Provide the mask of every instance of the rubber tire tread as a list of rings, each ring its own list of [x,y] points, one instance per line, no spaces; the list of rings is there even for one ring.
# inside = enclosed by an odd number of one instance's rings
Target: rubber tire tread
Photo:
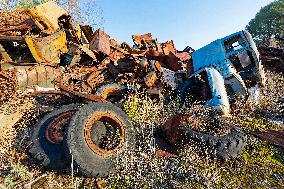
[[[50,122],[57,116],[63,113],[70,111],[77,111],[79,104],[72,104],[68,105],[65,105],[44,115],[45,116],[41,119],[32,127],[29,140],[30,146],[29,144],[28,152],[31,156],[35,163],[39,164],[45,167],[46,169],[60,171],[66,169],[70,166],[70,156],[64,152],[66,147],[67,147],[66,143],[60,144],[53,144],[47,141],[45,137],[45,130]]]
[[[79,175],[86,177],[104,177],[108,175],[110,171],[114,171],[114,167],[117,156],[118,158],[118,153],[124,150],[130,150],[134,145],[134,130],[131,123],[130,123],[126,114],[119,108],[110,103],[90,103],[81,107],[72,118],[70,122],[70,126],[68,127],[67,138],[67,143],[71,154],[73,158],[74,170],[76,170]],[[101,112],[107,112],[113,114],[123,123],[125,127],[126,137],[126,145],[119,149],[117,153],[112,156],[108,157],[104,157],[92,151],[88,146],[84,138],[84,129],[85,125],[90,117],[94,114]]]
[[[188,128],[184,129],[183,130],[186,140],[193,142],[198,145],[198,147],[202,154],[205,154],[211,157],[216,158],[220,158],[225,160],[231,157],[235,158],[238,155],[242,153],[246,144],[247,137],[246,136],[241,130],[236,127],[233,127],[230,132],[226,135],[219,136],[215,136],[198,132]]]

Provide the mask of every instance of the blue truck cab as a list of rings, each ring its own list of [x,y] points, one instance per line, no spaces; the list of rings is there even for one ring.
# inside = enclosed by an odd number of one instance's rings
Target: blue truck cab
[[[188,78],[181,86],[178,91],[178,95],[181,102],[192,103],[196,101],[201,102],[207,107],[211,107],[215,109],[225,115],[230,114],[230,108],[229,99],[227,95],[223,78],[219,71],[218,71],[213,67],[206,67],[197,71]],[[185,99],[189,96],[189,99]]]
[[[202,92],[205,92],[195,87],[196,83],[192,82],[192,78],[196,78],[200,73],[204,73],[207,79],[208,87],[207,93],[211,92],[211,98],[207,98],[204,104],[207,106],[213,107],[218,110],[220,110],[222,114],[229,114],[230,110],[229,102],[233,101],[240,98],[248,98],[250,89],[257,89],[265,84],[265,74],[259,57],[259,53],[250,33],[246,31],[240,31],[223,38],[216,40],[192,53],[191,70],[193,74],[183,83],[178,92],[180,98],[184,101],[185,91],[192,91],[197,90],[197,96],[202,102]]]
[[[195,72],[206,67],[215,67],[221,74],[224,77],[226,88],[231,98],[243,96],[248,96],[248,89],[254,87],[263,86],[265,83],[265,77],[263,67],[260,60],[258,51],[250,33],[246,31],[241,31],[222,38],[216,40],[196,51],[192,53],[193,71]]]

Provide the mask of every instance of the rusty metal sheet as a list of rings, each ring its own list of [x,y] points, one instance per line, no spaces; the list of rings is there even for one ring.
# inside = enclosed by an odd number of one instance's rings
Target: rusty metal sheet
[[[137,47],[141,50],[146,50],[144,49],[160,52],[158,53],[162,53],[163,52],[161,46],[161,44],[157,42],[157,40],[152,38],[152,34],[150,33],[146,33],[148,34],[136,35],[132,35],[133,41]]]
[[[120,46],[119,42],[114,39],[111,38],[109,41],[110,42],[110,46],[115,48],[119,48]]]
[[[17,88],[23,89],[32,87],[36,86],[44,88],[54,88],[54,84],[52,82],[55,78],[61,74],[59,70],[54,68],[50,66],[40,65],[31,66],[15,65],[9,63],[5,63],[1,65],[2,71],[8,71],[13,72],[13,76],[11,76],[15,78],[12,78],[15,82]]]
[[[121,59],[125,58],[125,54],[124,53],[119,51],[115,49],[116,50],[112,50],[109,56],[110,56],[111,60],[114,62],[116,62]]]
[[[74,90],[73,86],[71,85],[65,85],[63,81],[64,80],[62,75],[60,76],[58,76],[53,82],[54,84],[66,93],[67,92],[74,96],[72,97],[77,97],[85,99],[92,101],[99,102],[107,102],[102,97],[89,93],[84,93]]]
[[[145,83],[147,86],[147,87],[151,88],[154,87],[158,79],[157,75],[156,75],[155,71],[152,71],[148,73],[144,79]]]
[[[95,37],[93,31],[92,27],[88,25],[83,25],[85,26],[80,25],[80,28],[81,30],[88,42],[91,42],[94,37]]]
[[[105,76],[104,72],[108,70],[99,70],[101,71],[96,71],[90,74],[87,79],[87,82],[91,87],[92,88],[94,89],[95,88],[106,81],[107,76]]]
[[[49,62],[54,63],[59,63],[60,61],[60,56],[62,53],[66,53],[68,52],[67,45],[66,35],[64,31],[60,31],[58,32],[53,34],[46,37],[41,38],[29,36],[25,38],[25,40],[35,60],[39,63],[45,63]]]
[[[93,89],[97,87],[99,85],[105,82],[111,75],[107,67],[107,66],[110,62],[110,60],[111,59],[107,58],[100,64],[100,67],[96,69],[96,70],[89,74],[86,80],[86,81],[91,88]]]
[[[101,29],[95,30],[94,37],[90,43],[90,50],[103,53],[107,55],[110,55],[111,52],[110,47],[110,37]]]
[[[177,51],[172,40],[171,40],[169,41],[168,41],[164,43],[161,44],[161,49],[162,47],[163,52],[165,55],[169,55],[171,53],[176,54]]]
[[[175,71],[182,70],[182,65],[180,61],[179,63],[179,58],[172,53],[170,52],[169,54],[161,57],[160,61],[166,65],[166,67],[170,69],[171,70]]]
[[[190,53],[186,52],[178,52],[175,54],[178,59],[179,57],[179,60],[184,62],[190,60],[191,58],[191,57]]]
[[[26,66],[20,67],[22,66],[15,67],[16,71],[16,76],[18,83],[18,87],[21,88],[25,88],[29,87],[36,86],[47,88],[53,88],[55,87],[53,83],[52,82],[60,73],[58,70],[52,67],[48,66],[38,65],[40,66]]]
[[[145,44],[145,42],[151,42],[153,41],[152,34],[150,33],[146,33],[148,34],[136,35],[132,35],[133,42],[140,48],[144,46]]]
[[[181,135],[180,132],[179,127],[183,121],[184,119],[184,115],[180,113],[175,115],[174,115],[169,118],[161,127],[168,141],[171,145],[176,145],[180,139]]]
[[[21,36],[12,36],[0,35],[0,40],[3,41],[8,41],[6,40],[15,41],[25,41],[25,38]]]
[[[59,18],[63,16],[68,16],[68,15],[67,11],[60,7],[54,2],[53,1],[49,1],[49,2],[42,4],[32,8],[28,9],[27,13],[35,23],[44,33],[50,34],[55,33],[59,28],[60,30],[59,22]]]
[[[274,130],[260,131],[252,132],[252,134],[264,140],[268,141],[268,142],[281,147],[284,148],[284,129],[279,129],[281,130]]]
[[[122,59],[118,61],[116,67],[115,67],[119,73],[134,73],[138,65],[135,61],[127,59]]]
[[[2,28],[0,28],[0,32],[15,31],[26,31],[32,29],[32,26],[28,24],[24,23],[26,24],[16,25],[18,26],[13,26],[6,28],[8,27]]]
[[[16,8],[18,9],[8,10],[3,10],[5,9],[0,10],[0,27],[3,28],[8,28],[13,26],[20,25],[30,18],[26,13],[25,15],[25,11],[24,9]]]

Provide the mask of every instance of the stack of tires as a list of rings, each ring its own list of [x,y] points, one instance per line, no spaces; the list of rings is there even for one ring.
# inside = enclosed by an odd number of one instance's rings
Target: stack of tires
[[[87,177],[105,177],[110,171],[114,170],[116,156],[122,152],[130,148],[134,144],[133,137],[132,127],[126,114],[119,108],[110,103],[89,103],[87,104],[74,104],[66,105],[47,114],[32,128],[31,137],[31,143],[28,151],[35,160],[46,168],[60,171],[65,169],[70,169],[72,159],[74,169],[81,175]]]

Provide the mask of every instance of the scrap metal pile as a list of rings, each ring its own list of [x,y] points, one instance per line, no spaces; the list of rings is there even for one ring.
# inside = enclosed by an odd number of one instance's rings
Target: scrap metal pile
[[[184,77],[191,73],[190,69],[191,49],[187,48],[183,51],[177,51],[172,40],[160,44],[150,33],[142,35],[133,35],[134,47],[124,43],[120,43],[110,37],[101,28],[94,32],[90,26],[75,25],[72,19],[65,10],[51,1],[36,7],[25,10],[18,10],[14,12],[0,12],[2,20],[0,31],[0,79],[9,81],[8,85],[15,91],[22,88],[26,94],[39,95],[52,94],[66,96],[70,101],[63,105],[43,111],[44,115],[32,128],[29,141],[28,153],[37,161],[47,168],[58,170],[66,169],[70,163],[70,152],[74,159],[74,164],[83,176],[106,176],[114,165],[113,159],[121,151],[134,145],[132,127],[124,112],[113,104],[105,103],[108,101],[113,102],[112,96],[122,93],[122,88],[128,84],[138,84],[151,93],[158,94],[165,88],[170,89],[177,89],[176,74],[180,74]],[[1,91],[1,95],[5,97],[6,91]],[[67,145],[69,150],[64,149]]]
[[[75,25],[66,11],[62,9],[52,2],[50,2],[22,12],[18,18],[19,24],[12,20],[12,23],[2,22],[0,30],[1,56],[2,61],[0,75],[7,78],[10,72],[17,88],[24,88],[38,86],[33,90],[46,90],[42,88],[60,89],[90,100],[101,101],[100,97],[96,96],[95,93],[100,86],[107,83],[119,83],[125,81],[129,83],[133,82],[142,84],[149,89],[160,88],[164,85],[176,89],[175,81],[173,79],[176,72],[182,72],[188,75],[190,73],[188,63],[191,56],[188,49],[181,51],[177,51],[172,41],[168,41],[164,43],[159,43],[150,33],[142,35],[133,35],[134,47],[130,47],[126,42],[121,44],[108,36],[101,28],[93,32],[90,26]]]
[[[268,46],[267,44],[265,45],[263,44],[258,46],[258,50],[259,50],[261,55],[261,59],[264,65],[270,68],[270,69],[274,69],[279,71],[283,71],[284,61],[284,38],[278,37],[279,38],[270,40]],[[282,45],[281,43],[282,41]]]
[[[138,84],[146,91],[151,94],[167,96],[172,90],[180,102],[179,106],[191,106],[193,102],[200,101],[204,106],[213,108],[219,114],[226,115],[230,114],[232,106],[237,100],[246,99],[250,96],[250,91],[257,92],[265,83],[265,77],[263,68],[259,58],[259,54],[250,34],[244,30],[215,41],[196,51],[189,47],[179,52],[175,47],[173,41],[159,43],[150,33],[141,35],[132,35],[134,46],[124,43],[120,43],[113,39],[100,28],[94,32],[90,26],[76,25],[66,11],[51,1],[36,7],[9,13],[0,11],[0,39],[0,77],[12,83],[13,90],[22,89],[35,95],[52,94],[68,96],[72,101],[56,109],[50,109],[39,122],[35,125],[31,135],[30,154],[45,166],[54,169],[63,169],[69,166],[71,153],[75,165],[83,176],[106,176],[114,164],[114,159],[120,151],[133,148],[134,142],[134,135],[132,126],[124,112],[114,104],[106,102],[118,102],[116,96],[128,96],[123,92],[128,84]],[[209,145],[210,151],[219,157],[226,158],[230,156],[234,157],[241,152],[245,144],[245,138],[243,133],[237,129],[232,129],[231,133],[222,137],[205,135],[188,129],[186,133],[188,138],[201,139]],[[182,120],[186,119],[186,113],[181,113],[170,118],[162,127],[164,134],[171,145],[177,144]],[[189,105],[185,102],[189,97]]]

